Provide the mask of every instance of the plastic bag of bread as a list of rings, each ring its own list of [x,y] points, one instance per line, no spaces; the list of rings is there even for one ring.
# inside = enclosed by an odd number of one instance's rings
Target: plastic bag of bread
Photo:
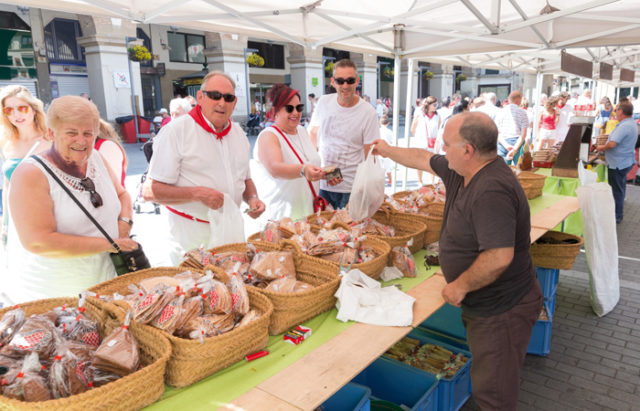
[[[281,239],[281,235],[278,229],[278,222],[270,221],[266,223],[264,230],[260,234],[260,240],[272,243],[278,244]]]
[[[155,327],[163,330],[171,334],[173,334],[176,328],[177,321],[180,317],[182,310],[184,299],[185,298],[184,293],[174,294],[174,298],[169,301],[162,310],[149,324]]]
[[[183,329],[188,322],[197,317],[201,315],[203,311],[203,301],[204,299],[199,296],[195,296],[184,300],[179,316],[175,324],[175,332],[177,335],[179,331]]]
[[[377,257],[375,250],[371,247],[366,246],[362,246],[358,248],[358,258],[357,262],[360,263],[371,261]]]
[[[337,228],[333,229],[321,229],[316,237],[317,241],[324,242],[346,242],[351,241],[352,237],[351,232],[343,228]]]
[[[188,266],[201,269],[208,264],[210,264],[211,254],[202,247],[201,248],[193,249],[187,252],[184,256],[182,260],[183,263]]]
[[[234,320],[235,316],[234,314],[226,314],[220,315],[212,314],[198,317],[190,321],[186,328],[190,330],[188,334],[188,338],[193,339],[201,339],[219,335],[231,330],[235,324]]]
[[[218,280],[211,280],[211,285],[205,289],[204,294],[204,302],[203,300],[204,307],[203,314],[227,314],[233,312],[233,303],[232,296],[228,287]]]
[[[13,384],[18,374],[22,372],[23,361],[15,359],[0,355],[0,395],[5,388]]]
[[[354,221],[353,220],[350,216],[347,209],[342,209],[335,211],[335,212],[332,217],[329,221],[330,223],[337,222],[341,222],[346,224],[350,224]]]
[[[342,250],[344,247],[343,242],[334,241],[330,242],[324,241],[317,241],[309,246],[306,252],[309,255],[315,256],[342,252]]]
[[[235,326],[235,328],[237,328],[250,323],[251,322],[258,319],[261,315],[260,312],[254,309],[251,309],[247,314],[243,316],[242,320],[238,322]]]
[[[273,281],[264,289],[271,291],[279,293],[292,293],[305,291],[314,287],[310,284],[292,278],[284,277]]]
[[[86,366],[86,362],[80,360],[63,344],[59,349],[50,368],[49,375],[49,384],[53,398],[62,398],[81,393],[86,391],[90,388],[92,381],[88,381],[86,376],[82,372]],[[76,369],[80,368],[79,373]]]
[[[251,264],[250,269],[251,275],[262,279],[271,280],[279,278],[283,276],[293,278],[297,277],[292,253],[288,251],[272,251],[270,252],[260,252],[256,254]]]
[[[287,217],[283,217],[280,221],[279,220],[278,227],[279,232],[280,230],[281,238],[288,238],[297,232],[296,231],[295,226],[291,218]]]
[[[250,303],[247,291],[243,281],[238,275],[231,275],[229,282],[229,289],[231,293],[231,297],[233,304],[233,311],[239,314],[244,315],[249,311],[250,307]]]
[[[393,266],[397,268],[402,272],[405,277],[416,277],[416,269],[412,254],[407,246],[398,247],[393,248],[391,252],[392,254],[392,260]]]
[[[51,399],[51,395],[46,381],[40,373],[41,367],[38,354],[35,351],[25,357],[21,373],[17,374],[14,382],[10,385],[4,388],[3,395],[7,397],[23,401],[32,402],[46,401]]]
[[[53,355],[56,345],[61,339],[60,333],[51,320],[51,316],[41,315],[33,315],[27,319],[18,332],[16,332],[11,340],[0,352],[7,356],[20,358],[34,352],[38,353],[39,357],[46,361]]]
[[[116,380],[120,378],[120,376],[111,372],[107,371],[97,368],[92,364],[87,364],[84,370],[84,374],[90,376],[93,380],[93,387],[97,388],[98,387],[105,385]]]
[[[139,355],[137,343],[129,331],[130,315],[128,312],[123,325],[114,329],[110,335],[105,338],[94,354],[93,366],[102,370],[122,376],[128,375],[136,370],[139,364]]]
[[[174,277],[164,276],[159,276],[157,277],[151,277],[140,280],[139,284],[140,288],[144,293],[148,293],[160,286],[165,286],[171,288],[173,288],[180,285],[180,280]]]
[[[343,262],[343,264],[347,264],[356,263],[358,258],[358,253],[356,248],[342,246],[340,251],[334,253],[322,255],[319,257],[325,260],[337,263]]]
[[[307,219],[307,223],[312,224],[310,225],[322,226],[327,223],[328,223],[328,220],[322,216],[321,217],[321,212],[319,209],[313,216]]]
[[[155,286],[150,292],[144,294],[144,296],[140,297],[133,311],[133,319],[138,322],[144,324],[148,323],[159,314],[166,304],[172,297],[168,291],[167,287],[161,283]]]
[[[16,308],[5,313],[0,320],[0,348],[6,344],[11,340],[14,335],[22,326],[26,320],[26,316],[23,310],[19,308]]]

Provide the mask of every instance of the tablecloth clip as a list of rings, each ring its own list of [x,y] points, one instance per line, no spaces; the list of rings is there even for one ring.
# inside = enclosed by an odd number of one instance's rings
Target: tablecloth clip
[[[343,264],[344,255],[344,251],[343,253],[340,260],[339,269],[339,275],[341,276],[350,271],[354,263],[354,261],[353,260],[349,266],[345,268]]]

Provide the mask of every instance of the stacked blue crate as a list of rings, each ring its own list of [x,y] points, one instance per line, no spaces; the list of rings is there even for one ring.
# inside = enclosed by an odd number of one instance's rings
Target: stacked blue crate
[[[321,405],[322,411],[370,411],[370,402],[371,390],[367,387],[353,383],[348,383]]]

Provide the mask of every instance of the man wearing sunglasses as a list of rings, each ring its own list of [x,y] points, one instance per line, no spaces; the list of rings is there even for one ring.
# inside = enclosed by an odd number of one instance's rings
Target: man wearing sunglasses
[[[349,199],[357,167],[366,157],[371,143],[379,137],[378,117],[374,108],[356,94],[356,89],[359,83],[359,77],[354,63],[346,58],[335,63],[331,84],[338,91],[334,94],[325,95],[319,98],[311,119],[309,132],[312,142],[318,146],[322,161],[322,166],[337,166],[341,171],[344,181],[331,187],[324,179],[320,183],[320,195],[336,209],[345,207]]]
[[[197,95],[198,104],[188,114],[176,119],[161,129],[154,143],[154,151],[143,193],[145,200],[164,204],[168,211],[172,263],[177,264],[186,251],[209,244],[212,230],[208,220],[209,209],[218,210],[224,205],[225,194],[239,206],[243,200],[249,205],[248,215],[253,218],[260,216],[265,209],[264,203],[258,198],[256,189],[249,172],[250,144],[242,128],[230,120],[237,102],[234,79],[224,73],[215,71],[207,74]]]

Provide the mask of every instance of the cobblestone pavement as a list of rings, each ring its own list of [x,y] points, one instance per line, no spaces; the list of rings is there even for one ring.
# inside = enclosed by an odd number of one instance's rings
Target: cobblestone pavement
[[[621,288],[620,302],[612,312],[600,319],[591,310],[589,280],[586,259],[583,252],[579,255],[572,270],[561,271],[557,293],[556,310],[553,320],[550,355],[543,357],[530,355],[526,358],[522,373],[519,410],[640,410],[640,190],[638,186],[628,185],[624,223],[617,226],[619,251],[619,269]],[[151,204],[141,204],[141,213],[134,215],[134,230],[154,265],[167,264],[166,255],[158,238],[160,233],[167,229],[165,219],[157,216]],[[126,145],[130,165],[126,185],[135,200],[141,175],[148,166],[138,145]],[[409,170],[408,188],[418,187],[416,172]],[[461,410],[476,410],[476,406],[471,398]],[[399,181],[404,172],[402,168],[397,176]],[[399,182],[398,190],[402,189]]]

